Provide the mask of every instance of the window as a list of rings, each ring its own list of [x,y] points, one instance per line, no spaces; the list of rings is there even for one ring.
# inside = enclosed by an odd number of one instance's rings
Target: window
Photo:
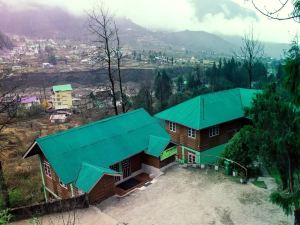
[[[169,130],[175,132],[176,132],[176,124],[172,122],[169,122]]]
[[[62,182],[59,178],[59,182],[60,186],[66,189],[67,189],[67,185],[66,185],[63,183]]]
[[[213,137],[219,135],[219,126],[214,126],[210,128],[209,129],[209,137]]]
[[[196,130],[191,128],[188,128],[188,137],[195,138],[196,138]]]
[[[57,101],[60,101],[60,98],[57,98]]]
[[[44,162],[44,169],[46,176],[49,176],[47,177],[52,178],[51,169],[51,168],[48,162]]]
[[[196,161],[196,155],[194,153],[188,152],[188,163],[194,164]]]

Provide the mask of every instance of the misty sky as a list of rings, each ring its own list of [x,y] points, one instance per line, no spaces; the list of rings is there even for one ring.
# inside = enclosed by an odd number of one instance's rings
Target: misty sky
[[[258,13],[253,7],[250,1],[244,0],[104,0],[107,6],[118,16],[126,17],[130,19],[134,22],[143,26],[153,29],[183,30],[202,30],[215,33],[220,33],[230,35],[242,35],[253,25],[256,35],[259,39],[264,41],[281,42],[289,43],[292,39],[300,30],[300,24],[293,21],[279,21],[269,19]],[[4,0],[0,0],[0,8],[1,6],[1,1],[11,4],[12,7],[17,8],[31,7],[35,4],[44,4],[54,6],[60,6],[76,14],[82,14],[94,6],[96,0]],[[276,0],[257,0],[262,8],[266,5],[271,11],[276,5]]]

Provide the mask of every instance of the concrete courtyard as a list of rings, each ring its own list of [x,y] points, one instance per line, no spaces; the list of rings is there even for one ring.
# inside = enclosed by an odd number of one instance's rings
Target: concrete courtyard
[[[220,172],[216,172],[212,170],[203,170],[196,168],[181,168],[178,166],[174,166],[167,170],[165,174],[155,180],[155,182],[142,190],[135,191],[128,196],[120,199],[120,198],[113,197],[101,203],[98,207],[102,212],[122,224],[135,225],[276,225],[287,225],[292,224],[292,218],[285,216],[281,209],[268,201],[270,192],[264,189],[261,189],[251,184],[243,185],[236,182],[231,178],[225,176]],[[102,222],[101,225],[107,225]]]
[[[78,210],[75,213],[76,220],[74,224],[79,225],[288,225],[292,224],[292,218],[285,216],[280,208],[268,202],[270,191],[259,188],[251,184],[244,185],[240,184],[233,179],[225,176],[220,172],[216,172],[212,170],[202,170],[198,168],[181,168],[176,165],[166,171],[165,174],[154,180],[152,184],[139,190],[133,192],[127,196],[122,198],[113,197],[106,200],[96,207],[92,206],[88,209]],[[73,224],[67,222],[70,217],[74,213],[66,212],[68,213],[48,215],[40,218],[38,223],[33,223],[28,220],[14,223],[16,225],[34,224],[45,225],[54,225]]]

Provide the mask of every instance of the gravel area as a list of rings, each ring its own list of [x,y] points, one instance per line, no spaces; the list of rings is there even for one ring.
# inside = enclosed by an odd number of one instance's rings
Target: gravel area
[[[258,188],[251,184],[243,185],[238,183],[232,178],[224,176],[221,172],[216,172],[212,170],[202,170],[198,168],[182,168],[175,166],[167,170],[165,174],[157,179],[156,182],[142,190],[134,192],[128,196],[120,199],[115,197],[109,199],[98,205],[102,212],[115,219],[121,224],[136,225],[287,225],[292,224],[292,218],[285,216],[280,208],[268,202],[270,191]]]

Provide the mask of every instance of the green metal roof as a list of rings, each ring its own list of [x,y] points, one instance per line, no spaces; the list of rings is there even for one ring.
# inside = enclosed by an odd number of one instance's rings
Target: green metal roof
[[[200,153],[200,162],[203,164],[214,164],[219,161],[220,158],[219,158],[224,151],[227,144],[226,142],[225,144],[219,145],[215,147],[208,149]]]
[[[72,91],[73,90],[71,85],[69,84],[65,84],[67,85],[61,85],[53,86],[53,88],[52,88],[54,92],[67,91]]]
[[[170,141],[170,137],[158,119],[151,117],[144,109],[140,109],[123,114],[75,128],[71,129],[51,135],[39,138],[36,141],[46,158],[59,176],[63,183],[67,184],[73,182],[79,184],[86,189],[88,188],[81,184],[85,182],[92,183],[96,179],[90,177],[91,181],[87,180],[85,174],[92,170],[82,166],[84,162],[98,167],[109,169],[109,166],[128,158],[143,151],[147,152],[148,154],[156,156],[158,152],[162,152],[165,147],[165,142],[161,142],[157,143],[150,137],[157,136]],[[98,177],[103,175],[99,172]],[[150,149],[149,153],[146,149]],[[80,181],[75,181],[80,178]]]
[[[168,138],[151,135],[149,141],[148,149],[147,149],[146,153],[154,156],[159,157],[162,152],[161,150],[162,148],[165,149],[169,143],[170,141],[170,139]]]
[[[198,130],[212,126],[239,118],[244,117],[244,108],[250,106],[253,98],[260,90],[238,88],[222,91],[201,95],[165,110],[155,115],[157,118],[173,122],[184,125],[188,127],[193,128]]]
[[[85,192],[89,192],[95,185],[105,174],[110,175],[119,174],[119,173],[111,169],[100,167],[95,166],[87,163],[82,163],[82,166],[80,170],[79,174],[75,183],[75,186],[81,190]]]

